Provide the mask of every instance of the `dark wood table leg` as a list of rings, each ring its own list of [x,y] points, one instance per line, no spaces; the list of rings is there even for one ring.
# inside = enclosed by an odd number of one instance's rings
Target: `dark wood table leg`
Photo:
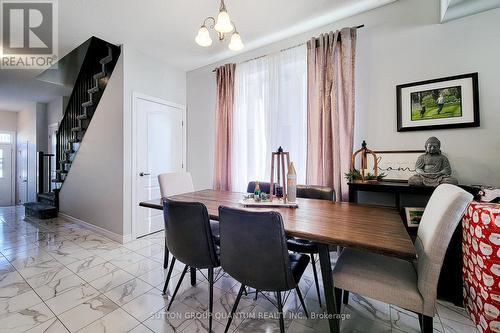
[[[190,271],[191,285],[194,286],[196,285],[196,269],[192,267],[190,267]]]
[[[325,244],[318,244],[321,270],[323,280],[325,299],[326,304],[329,323],[330,333],[339,333],[339,321],[335,317],[336,314],[338,314],[336,304],[333,281],[331,263],[330,257],[329,246]]]
[[[351,185],[350,187],[349,185],[349,202],[353,203],[357,203],[358,197],[358,190],[354,188],[355,187]]]

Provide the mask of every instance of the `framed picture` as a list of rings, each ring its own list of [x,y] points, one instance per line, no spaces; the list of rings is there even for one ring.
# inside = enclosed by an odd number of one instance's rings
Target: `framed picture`
[[[408,228],[409,227],[418,227],[420,223],[425,208],[421,207],[405,207],[405,211],[407,223]]]
[[[469,127],[478,127],[480,124],[479,118],[478,73],[462,75],[406,84],[397,86],[397,124],[398,132],[423,130],[456,128]]]
[[[378,163],[378,174],[384,173],[386,174],[385,181],[394,181],[405,182],[416,173],[415,165],[419,156],[426,152],[424,150],[404,150],[400,151],[375,151]]]

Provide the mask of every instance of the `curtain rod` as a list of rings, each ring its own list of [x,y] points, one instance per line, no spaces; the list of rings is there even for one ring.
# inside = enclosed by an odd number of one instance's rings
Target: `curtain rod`
[[[264,55],[259,56],[246,60],[242,61],[238,64],[241,64],[255,60],[268,56],[270,54],[266,54]],[[282,52],[293,48],[301,46],[307,44],[307,42],[302,42],[304,43],[297,44],[293,46],[288,47],[283,49],[281,49],[277,52]],[[363,28],[364,26],[364,24],[354,27],[357,29]],[[212,72],[215,73],[217,69],[213,69]]]

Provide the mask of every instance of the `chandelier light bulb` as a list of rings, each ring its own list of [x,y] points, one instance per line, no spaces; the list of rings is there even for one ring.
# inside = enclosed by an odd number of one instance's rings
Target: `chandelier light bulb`
[[[244,45],[240,36],[239,33],[236,32],[232,34],[231,38],[230,43],[228,46],[230,50],[235,51],[241,51],[239,50],[243,49]]]
[[[217,19],[216,23],[214,27],[215,30],[221,33],[227,33],[232,32],[234,28],[230,18],[229,15],[225,9],[221,9],[217,17]]]
[[[197,44],[203,47],[207,47],[211,45],[212,44],[212,40],[210,37],[208,29],[204,24],[199,30],[195,40]]]

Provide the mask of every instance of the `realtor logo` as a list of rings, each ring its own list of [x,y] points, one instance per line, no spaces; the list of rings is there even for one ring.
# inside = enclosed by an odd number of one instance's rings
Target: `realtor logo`
[[[4,69],[10,68],[21,69],[19,68],[34,69],[47,68],[53,65],[57,60],[57,3],[52,0],[42,1],[14,0],[1,0],[1,22],[2,49],[0,67]]]

